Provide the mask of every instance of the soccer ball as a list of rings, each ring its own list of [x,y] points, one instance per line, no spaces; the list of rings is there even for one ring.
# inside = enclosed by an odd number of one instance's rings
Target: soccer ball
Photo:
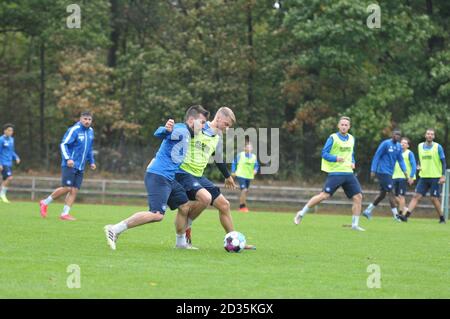
[[[244,235],[243,234],[236,231],[233,231],[225,235],[224,242],[224,247],[227,252],[233,252],[238,253],[245,249],[246,244],[246,240]]]

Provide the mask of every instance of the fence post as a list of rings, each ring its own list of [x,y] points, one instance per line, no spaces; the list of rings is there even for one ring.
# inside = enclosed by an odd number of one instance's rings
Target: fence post
[[[33,175],[32,181],[32,185],[31,200],[34,201],[35,201],[35,197],[36,183],[36,179]]]
[[[106,186],[106,180],[102,180],[102,204],[105,204],[105,200]]]

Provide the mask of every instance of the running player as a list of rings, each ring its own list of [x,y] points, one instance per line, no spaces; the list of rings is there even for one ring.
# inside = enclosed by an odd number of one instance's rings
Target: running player
[[[402,221],[406,222],[423,196],[426,196],[427,192],[430,190],[431,200],[439,216],[439,223],[445,223],[445,219],[442,211],[441,204],[439,199],[441,190],[441,185],[446,182],[445,174],[446,168],[446,161],[444,151],[442,146],[434,141],[435,137],[435,130],[430,128],[426,130],[425,139],[426,141],[419,144],[418,149],[419,162],[418,167],[420,169],[419,176],[420,178],[416,188],[415,193],[409,205],[405,216],[401,216]]]
[[[240,206],[239,210],[242,212],[249,212],[246,202],[246,200],[250,184],[254,177],[257,173],[259,169],[259,163],[256,155],[252,153],[252,145],[249,141],[244,148],[244,152],[239,153],[232,163],[232,175],[237,177],[238,182],[241,190],[240,201]]]
[[[176,217],[176,225],[182,225],[177,230],[176,245],[177,248],[189,248],[186,243],[185,227],[190,206],[189,200],[184,189],[175,179],[175,174],[183,160],[186,154],[190,140],[202,129],[210,113],[201,106],[197,105],[189,108],[186,113],[185,119],[185,123],[174,123],[173,120],[169,120],[165,127],[160,127],[153,134],[163,140],[154,160],[153,159],[147,168],[145,178],[145,184],[148,195],[148,203],[149,207],[148,211],[137,212],[130,217],[114,225],[106,225],[104,228],[107,241],[111,249],[115,250],[117,240],[119,235],[128,229],[149,223],[158,222],[163,220],[168,205],[173,210],[178,208],[178,213]]]
[[[405,207],[405,196],[407,189],[407,180],[403,174],[403,173],[398,162],[396,162],[394,170],[393,179],[394,189],[396,198],[399,208],[399,215],[403,214]],[[416,179],[416,161],[413,152],[409,151],[410,144],[410,140],[406,137],[402,137],[401,141],[402,153],[403,158],[406,166],[408,175],[414,180]]]
[[[302,210],[298,211],[294,218],[294,222],[297,226],[309,210],[323,201],[329,199],[339,187],[342,187],[347,197],[353,201],[352,214],[352,224],[351,229],[359,231],[366,231],[359,226],[359,218],[361,213],[362,197],[362,192],[360,184],[353,172],[355,165],[354,149],[355,141],[354,137],[348,133],[351,127],[351,121],[349,117],[344,116],[339,119],[338,126],[338,132],[331,135],[327,140],[322,152],[322,170],[328,174],[325,184],[321,193],[311,198]]]
[[[59,219],[66,221],[73,221],[77,220],[69,213],[81,187],[83,180],[85,166],[88,161],[91,169],[95,171],[96,167],[94,156],[93,148],[94,138],[94,131],[91,126],[93,117],[89,111],[81,112],[80,120],[67,130],[60,145],[62,157],[62,185],[58,188],[47,198],[40,201],[40,213],[43,218],[47,218],[48,205],[61,196],[66,195],[64,207]]]
[[[10,183],[13,178],[12,165],[13,167],[13,161],[15,161],[17,165],[20,164],[20,158],[15,152],[14,140],[13,136],[14,132],[14,125],[9,123],[3,126],[3,136],[0,137],[0,171],[3,177],[3,181],[1,185],[0,194],[0,200],[6,203],[10,203],[6,196],[7,191]]]
[[[402,154],[402,149],[399,142],[401,139],[401,132],[398,130],[394,130],[391,139],[384,140],[379,146],[372,161],[371,170],[371,175],[372,179],[376,175],[378,179],[380,187],[380,191],[374,202],[369,205],[363,213],[363,216],[370,220],[372,217],[372,210],[385,198],[386,194],[389,194],[389,200],[394,220],[401,222],[399,218],[398,213],[395,195],[393,193],[393,181],[392,177],[394,172],[394,168],[397,160],[405,177],[410,185],[415,181],[408,175],[405,163]]]

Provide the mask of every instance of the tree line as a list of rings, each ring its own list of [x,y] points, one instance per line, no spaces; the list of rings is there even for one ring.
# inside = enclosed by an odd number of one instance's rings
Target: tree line
[[[277,10],[273,0],[79,0],[81,28],[67,28],[67,2],[60,0],[5,0],[0,3],[0,121],[16,124],[16,147],[23,160],[22,169],[58,170],[59,142],[67,127],[72,124],[81,110],[88,109],[94,111],[98,167],[105,172],[120,173],[141,172],[158,147],[159,140],[152,138],[153,130],[171,117],[181,122],[186,107],[200,103],[213,112],[221,106],[230,106],[235,111],[239,127],[280,128],[280,174],[266,178],[284,179],[313,178],[319,174],[321,149],[328,135],[334,131],[338,116],[345,115],[352,117],[353,127],[351,132],[357,138],[356,157],[362,180],[368,176],[371,159],[379,142],[388,137],[394,128],[400,128],[416,145],[422,140],[426,127],[435,127],[438,140],[445,149],[449,149],[450,97],[449,2],[433,0],[375,1],[349,0],[282,0]],[[367,21],[370,14],[366,7],[377,2],[381,10],[381,28],[368,28]]]

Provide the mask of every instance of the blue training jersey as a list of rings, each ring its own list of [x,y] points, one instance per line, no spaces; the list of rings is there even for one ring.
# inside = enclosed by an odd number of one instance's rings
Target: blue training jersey
[[[170,180],[175,180],[175,175],[183,161],[187,153],[190,139],[191,139],[191,133],[188,127],[185,123],[176,123],[173,128],[172,132],[168,132],[164,127],[160,127],[155,131],[154,136],[161,138],[163,141],[154,159],[147,168],[147,172],[160,175]]]
[[[12,137],[8,137],[4,135],[0,137],[0,165],[5,166],[12,166],[12,161],[15,160],[19,159],[18,155],[15,152],[14,142],[14,138]]]
[[[403,172],[406,172],[406,166],[402,154],[402,148],[400,142],[395,142],[391,139],[387,139],[382,142],[379,146],[373,158],[371,167],[371,171],[380,174],[387,174],[391,176],[393,175],[394,170],[397,160]]]
[[[95,164],[95,161],[93,151],[94,135],[94,131],[91,127],[87,128],[82,125],[81,122],[78,122],[67,130],[61,142],[60,147],[62,159],[61,164],[62,167],[67,167],[67,160],[74,160],[74,168],[78,170],[83,171],[87,161],[91,164]]]

